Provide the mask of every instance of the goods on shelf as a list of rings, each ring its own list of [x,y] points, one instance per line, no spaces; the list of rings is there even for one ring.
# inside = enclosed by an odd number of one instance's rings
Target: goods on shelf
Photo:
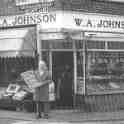
[[[121,55],[121,60],[119,57],[120,54],[119,53],[115,53],[107,52],[104,54],[105,52],[97,52],[97,55],[95,52],[94,56],[91,56],[92,54],[91,52],[90,58],[89,60],[88,58],[88,64],[89,64],[87,69],[88,77],[87,90],[88,92],[107,91],[124,90],[124,60]],[[93,60],[95,61],[92,61]]]
[[[114,82],[110,82],[108,83],[112,90],[113,89],[119,89],[120,87],[118,83]]]

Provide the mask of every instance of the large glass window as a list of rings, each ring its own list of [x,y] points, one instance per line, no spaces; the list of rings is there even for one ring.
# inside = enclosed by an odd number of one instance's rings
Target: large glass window
[[[72,49],[72,44],[73,46],[72,41],[64,40],[53,40],[49,41],[45,40],[40,41],[42,42],[41,47],[43,49]]]
[[[104,49],[105,47],[105,42],[101,41],[87,41],[87,49]]]
[[[124,90],[124,53],[122,52],[100,52],[96,51],[98,52],[88,52],[87,63],[87,75],[88,81],[86,85],[87,91],[88,93],[104,91],[111,91]]]
[[[119,49],[117,50],[121,49],[124,49],[124,42],[108,42],[108,48],[111,49]]]

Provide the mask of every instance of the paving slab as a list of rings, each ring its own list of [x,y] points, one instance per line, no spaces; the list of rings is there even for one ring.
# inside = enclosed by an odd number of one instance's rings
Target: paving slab
[[[0,110],[0,118],[8,118],[16,120],[29,121],[37,121],[35,120],[39,121],[52,122],[50,123],[55,122],[53,123],[58,122],[60,123],[61,122],[76,123],[85,122],[89,121],[87,122],[100,121],[115,121],[119,120],[124,121],[124,110],[120,111],[112,112],[94,112],[90,113],[89,111],[89,113],[76,111],[74,110],[52,110],[50,113],[50,118],[48,119],[35,119],[35,113],[23,112],[10,111]]]

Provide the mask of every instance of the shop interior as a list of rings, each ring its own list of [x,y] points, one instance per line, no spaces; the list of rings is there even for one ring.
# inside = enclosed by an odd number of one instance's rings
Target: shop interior
[[[112,93],[123,92],[124,88],[124,82],[123,84],[124,78],[124,49],[123,34],[102,33],[101,33],[94,33],[95,35],[87,40],[86,43],[86,66],[86,78],[87,76],[86,88],[87,94],[98,94],[102,93],[103,94]]]
[[[55,83],[57,99],[56,103],[57,107],[61,107],[61,106],[65,107],[69,107],[73,106],[73,52],[69,52],[65,51],[64,52],[60,51],[56,52],[52,52],[52,65],[53,79]]]
[[[124,53],[122,52],[89,52],[88,55],[88,63],[87,67],[88,81],[87,88],[88,92],[98,92],[103,91],[108,92],[106,91],[111,92],[109,91],[113,92],[118,90],[119,91],[124,90],[124,57]]]

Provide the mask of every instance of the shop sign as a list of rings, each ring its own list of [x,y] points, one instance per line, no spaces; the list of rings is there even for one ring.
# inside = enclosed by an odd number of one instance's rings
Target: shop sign
[[[91,27],[97,28],[95,27],[100,28],[109,28],[116,29],[114,28],[119,29],[124,29],[124,21],[116,20],[111,20],[103,19],[97,20],[97,23],[94,23],[92,19],[89,19],[84,22],[85,21],[81,18],[74,18],[76,26],[86,27],[89,28],[87,27],[93,28]]]
[[[72,13],[68,12],[63,14],[65,19],[68,21],[65,22],[65,26],[70,29],[73,30],[73,29],[88,31],[95,31],[112,32],[120,32],[124,33],[124,17],[120,16],[106,15],[99,14],[79,13],[74,12]]]
[[[56,14],[54,13],[29,13],[31,14],[17,15],[6,17],[7,16],[3,17],[5,16],[0,17],[0,27],[9,27],[22,25],[26,25],[41,24],[48,24],[55,23],[56,21]]]
[[[17,6],[25,5],[32,4],[43,3],[47,3],[55,1],[56,0],[15,0]]]

